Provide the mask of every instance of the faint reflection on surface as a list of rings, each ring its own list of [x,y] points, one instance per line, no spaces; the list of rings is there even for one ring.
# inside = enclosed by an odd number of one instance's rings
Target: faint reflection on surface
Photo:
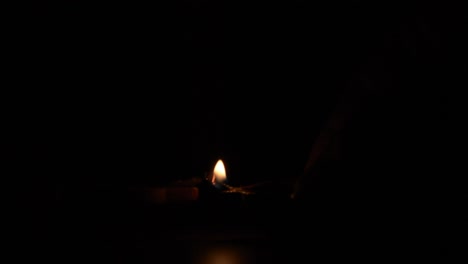
[[[244,249],[236,247],[231,247],[225,246],[223,247],[216,247],[201,249],[197,254],[195,264],[245,264],[252,263],[251,254]]]

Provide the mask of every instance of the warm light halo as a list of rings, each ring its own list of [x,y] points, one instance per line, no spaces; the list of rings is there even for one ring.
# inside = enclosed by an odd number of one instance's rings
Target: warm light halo
[[[212,182],[213,184],[217,183],[221,183],[225,181],[227,179],[226,174],[225,167],[223,161],[220,159],[219,159],[216,164],[213,171],[213,175]]]

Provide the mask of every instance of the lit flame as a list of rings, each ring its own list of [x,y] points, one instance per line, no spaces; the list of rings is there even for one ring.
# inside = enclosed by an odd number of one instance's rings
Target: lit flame
[[[227,177],[226,178],[226,173],[224,165],[222,160],[218,160],[214,168],[213,174],[212,181],[213,184],[217,183],[221,183],[225,181]]]

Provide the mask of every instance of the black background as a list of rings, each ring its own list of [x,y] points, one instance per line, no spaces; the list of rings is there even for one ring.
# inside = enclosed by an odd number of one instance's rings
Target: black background
[[[427,209],[435,204],[440,209],[451,185],[447,179],[452,152],[447,146],[454,138],[449,124],[455,91],[464,88],[465,58],[463,7],[424,3],[409,5],[374,5],[357,1],[340,4],[309,3],[304,1],[269,2],[185,1],[143,5],[119,1],[94,3],[90,1],[43,2],[22,5],[9,21],[12,34],[4,51],[8,56],[4,74],[7,93],[3,98],[2,125],[4,133],[1,152],[6,179],[13,179],[22,202],[44,212],[44,205],[66,204],[67,199],[92,192],[94,200],[102,190],[121,190],[136,184],[153,186],[179,179],[201,176],[210,170],[219,157],[225,160],[230,182],[237,184],[247,184],[265,180],[291,180],[302,174],[306,160],[316,138],[343,91],[353,94],[361,93],[364,87],[376,92],[363,95],[367,99],[362,111],[353,121],[342,147],[345,157],[340,169],[346,169],[352,177],[324,179],[324,199],[350,197],[350,188],[390,203],[403,204],[409,199]],[[403,194],[391,202],[381,197],[385,194]]]
[[[50,155],[67,160],[87,171],[80,176],[108,182],[133,180],[145,182],[163,178],[200,176],[210,169],[217,158],[225,158],[233,177],[242,182],[250,182],[252,177],[287,177],[300,174],[314,139],[342,89],[370,85],[377,89],[394,90],[407,100],[410,110],[420,107],[441,110],[442,91],[458,85],[456,77],[463,71],[459,64],[462,41],[459,33],[463,26],[459,8],[426,4],[410,6],[386,5],[380,6],[357,2],[337,5],[327,4],[308,4],[300,1],[268,3],[238,3],[207,1],[185,1],[162,5],[141,5],[122,2],[98,3],[72,1],[59,3],[45,1],[25,6],[18,22],[17,38],[13,38],[12,65],[6,75],[14,76],[12,86],[25,87],[13,109],[8,107],[4,115],[14,120],[12,135],[24,135],[18,140],[4,138],[6,144],[49,149]]]

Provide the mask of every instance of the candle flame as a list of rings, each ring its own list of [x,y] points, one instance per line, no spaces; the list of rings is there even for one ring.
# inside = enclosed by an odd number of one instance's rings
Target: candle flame
[[[217,183],[221,183],[225,181],[227,177],[226,178],[226,173],[223,161],[219,159],[214,168],[212,182],[213,184]]]

